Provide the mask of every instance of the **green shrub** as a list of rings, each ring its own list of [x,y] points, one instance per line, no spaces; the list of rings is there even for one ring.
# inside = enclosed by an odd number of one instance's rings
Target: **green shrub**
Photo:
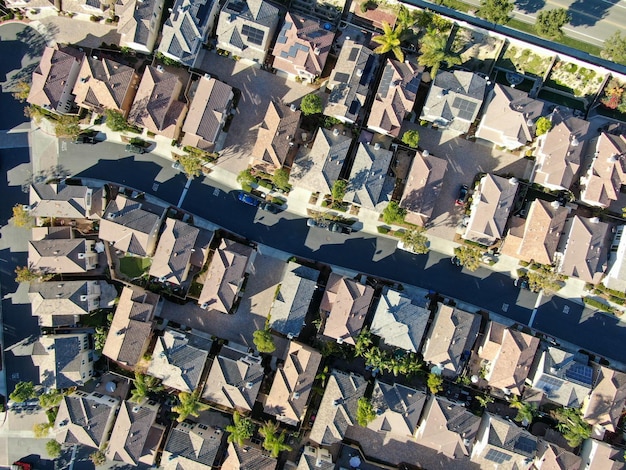
[[[589,306],[608,313],[615,313],[615,309],[598,300],[588,297],[584,297],[583,302]]]
[[[386,226],[378,226],[377,229],[378,233],[383,234],[387,234],[390,232],[390,228]]]
[[[249,183],[245,182],[242,182],[241,184],[243,192],[250,192],[252,191],[252,187]]]
[[[528,267],[530,264],[531,263],[521,260],[520,259],[519,264],[520,266],[524,267]]]

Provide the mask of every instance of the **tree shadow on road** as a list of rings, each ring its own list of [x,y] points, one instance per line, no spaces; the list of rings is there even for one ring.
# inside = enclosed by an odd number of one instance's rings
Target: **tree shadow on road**
[[[585,26],[593,26],[608,16],[608,10],[613,6],[619,2],[619,0],[604,0],[600,2],[596,0],[577,0],[569,6],[568,11],[572,18],[569,24],[574,27]]]
[[[536,13],[544,7],[546,3],[545,0],[517,0],[515,3],[515,8],[520,11],[531,14],[532,13]]]

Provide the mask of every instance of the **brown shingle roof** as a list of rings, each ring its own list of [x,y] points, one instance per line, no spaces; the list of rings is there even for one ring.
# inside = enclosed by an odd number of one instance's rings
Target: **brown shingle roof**
[[[226,453],[226,457],[222,465],[222,469],[237,470],[274,470],[277,464],[277,460],[271,457],[266,453],[254,447],[248,446],[240,446],[234,443],[229,443]]]
[[[260,163],[264,165],[272,165],[277,169],[281,168],[286,165],[290,166],[291,162],[289,157],[294,157],[296,149],[293,144],[300,124],[301,110],[293,111],[288,107],[270,101],[262,124],[259,128],[255,145],[252,151],[252,156]]]
[[[104,200],[104,196],[102,188],[90,188],[86,186],[79,186],[60,184],[33,184],[30,188],[30,193],[29,202],[31,207],[30,214],[35,217],[72,218],[83,218],[98,219],[102,214]]]
[[[443,180],[447,167],[447,161],[424,153],[417,152],[412,162],[399,206],[407,210],[406,221],[415,224],[422,226],[426,224],[430,218],[436,202],[438,198],[443,185]]]
[[[567,234],[567,242],[559,268],[562,273],[568,276],[573,276],[585,281],[595,284],[600,281],[606,269],[608,260],[608,251],[611,235],[611,226],[607,223],[592,219],[575,216],[567,222],[570,224]]]
[[[599,369],[599,375],[595,386],[588,400],[583,406],[583,417],[591,424],[599,428],[615,432],[619,420],[626,403],[626,374],[600,366]]]
[[[598,139],[595,156],[586,176],[581,178],[581,200],[589,204],[598,205],[606,208],[612,201],[616,201],[619,196],[621,185],[626,184],[626,168],[625,164],[626,154],[626,135],[619,136],[602,133]]]

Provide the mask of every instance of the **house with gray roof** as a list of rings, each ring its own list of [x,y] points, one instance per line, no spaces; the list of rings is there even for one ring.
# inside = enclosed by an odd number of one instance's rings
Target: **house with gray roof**
[[[165,432],[165,427],[155,422],[159,412],[160,405],[153,401],[145,401],[140,404],[125,400],[121,404],[105,453],[107,459],[116,462],[121,462],[135,466],[142,464],[149,466],[154,464],[158,449]]]
[[[166,57],[175,60],[188,67],[195,67],[202,47],[213,28],[219,5],[219,0],[202,0],[198,1],[184,0],[176,0],[171,10],[170,15],[163,26],[161,39],[158,50]]]
[[[97,267],[98,257],[95,251],[95,240],[80,238],[72,238],[71,229],[66,231],[57,231],[53,234],[43,235],[47,238],[36,239],[39,230],[33,230],[33,240],[29,241],[28,257],[29,265],[38,272],[56,274],[77,274],[89,272]],[[56,238],[48,238],[50,235]],[[64,236],[68,238],[60,238]]]
[[[371,402],[377,416],[366,427],[372,430],[407,437],[414,435],[427,398],[426,393],[398,384],[392,385],[376,380],[372,393]]]
[[[477,435],[476,442],[472,450],[471,460],[480,465],[484,469],[512,470],[527,467],[526,462],[534,460],[538,446],[538,439],[527,431],[513,423],[489,413],[484,413]]]
[[[163,385],[183,392],[193,392],[198,386],[207,361],[212,344],[210,339],[198,336],[192,333],[184,333],[168,327],[164,330],[163,335],[157,338],[155,346],[147,373],[162,380]]]
[[[290,180],[296,186],[314,192],[320,192],[320,194],[330,194],[334,184],[338,179],[352,142],[351,134],[346,135],[346,131],[342,131],[336,126],[333,130],[319,128],[310,150],[303,146],[295,161],[290,174]]]
[[[280,19],[280,10],[268,2],[261,0],[228,0],[224,5],[220,13],[216,33],[218,42],[217,47],[241,58],[259,64],[263,64],[271,44]]]
[[[69,395],[63,396],[52,431],[60,444],[71,445],[78,444],[97,449],[101,449],[106,443],[115,419],[116,412],[119,406],[119,399],[93,392],[89,394],[80,390],[76,390]]]
[[[310,446],[305,446],[297,466],[296,470],[334,470],[335,466],[332,460],[332,456],[328,450],[324,448]]]
[[[583,460],[579,456],[543,439],[539,439],[536,457],[535,456],[534,466],[539,469],[574,470],[580,470]]]
[[[357,414],[358,400],[364,396],[368,383],[364,378],[353,373],[349,374],[338,370],[332,370],[314,423],[309,437],[311,441],[323,446],[328,446],[342,441],[349,426],[353,426],[357,423],[356,418]]]
[[[461,134],[468,132],[471,125],[476,119],[483,102],[487,85],[487,80],[471,72],[459,70],[451,71],[441,71],[437,74],[431,86],[419,119],[431,122],[439,128],[455,131]]]
[[[29,213],[32,217],[43,218],[98,219],[102,216],[105,202],[105,196],[102,188],[92,188],[85,186],[66,185],[61,183],[55,184],[36,183],[30,186]]]
[[[379,143],[367,144],[359,142],[352,167],[344,200],[361,206],[365,208],[381,212],[390,200],[395,184],[395,179],[390,173],[390,166],[393,159],[393,152],[382,147]]]
[[[43,387],[49,388],[64,389],[83,385],[92,378],[94,371],[94,352],[89,345],[89,335],[85,333],[77,333],[75,334],[41,335],[34,344],[31,357],[35,366],[39,367],[40,382]]]
[[[99,227],[99,238],[107,242],[115,249],[132,255],[145,257],[153,255],[155,249],[159,231],[166,212],[162,209],[159,215],[144,209],[141,202],[119,195],[108,203]]]
[[[202,396],[205,400],[233,409],[243,411],[251,411],[259,393],[265,370],[261,364],[261,358],[248,353],[247,348],[234,344],[228,346],[223,346],[219,354],[213,361]]]
[[[414,352],[418,352],[430,318],[430,312],[427,308],[426,302],[417,299],[417,296],[413,296],[405,292],[400,292],[384,287],[370,327],[370,332],[380,337],[386,345]]]
[[[226,440],[226,433],[221,429],[202,423],[195,423],[184,421],[180,423],[176,423],[170,432],[162,452],[161,466],[165,470],[199,470],[204,469],[209,470],[219,463],[218,459]]]
[[[115,13],[119,18],[117,31],[121,36],[120,47],[128,47],[144,54],[152,54],[159,31],[162,12],[164,4],[164,0],[116,0],[115,5]]]
[[[608,262],[606,274],[602,281],[605,286],[611,289],[626,291],[626,238],[623,234],[626,226],[620,225],[615,228],[615,232],[610,246]]]
[[[377,55],[372,50],[347,38],[344,43],[326,88],[330,91],[327,104],[323,112],[326,116],[331,116],[345,123],[352,123],[356,122],[368,96],[378,63]]]
[[[221,469],[246,470],[275,470],[278,462],[277,459],[271,457],[268,453],[259,448],[248,445],[240,446],[235,443],[229,443],[225,455],[225,459],[222,465]]]
[[[312,268],[306,267],[290,261],[278,287],[275,298],[272,306],[269,325],[272,329],[289,337],[297,337],[305,324],[305,319],[314,293],[317,287],[317,282],[320,272]]]

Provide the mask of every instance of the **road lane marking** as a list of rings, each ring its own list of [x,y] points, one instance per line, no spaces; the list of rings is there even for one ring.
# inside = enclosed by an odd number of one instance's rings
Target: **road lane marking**
[[[528,326],[532,328],[538,309],[540,305],[543,293],[540,291],[537,297],[534,308],[531,315],[530,321]]]
[[[218,195],[219,197],[220,192],[221,191],[217,188],[215,188],[213,192],[213,196],[217,197]]]
[[[563,308],[563,313],[568,314],[569,314],[570,308],[568,305],[565,305]]]
[[[177,207],[181,207],[186,196],[189,188],[192,181],[193,177],[189,176],[187,181],[177,205]]]

